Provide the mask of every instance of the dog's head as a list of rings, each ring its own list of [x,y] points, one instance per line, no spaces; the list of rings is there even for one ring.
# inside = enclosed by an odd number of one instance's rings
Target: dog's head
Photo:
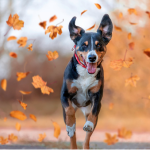
[[[72,39],[76,45],[76,49],[77,57],[78,55],[80,61],[84,63],[87,67],[87,69],[88,73],[92,74],[96,72],[97,65],[102,61],[102,59],[106,52],[106,46],[110,40],[112,36],[112,32],[113,26],[111,20],[107,14],[106,13],[103,17],[101,22],[98,28],[96,33],[92,32],[85,33],[85,30],[80,27],[75,25],[76,17],[73,17],[69,24],[69,28],[71,40]]]

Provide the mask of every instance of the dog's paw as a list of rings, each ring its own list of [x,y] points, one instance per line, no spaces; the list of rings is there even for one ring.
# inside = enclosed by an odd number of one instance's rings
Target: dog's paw
[[[73,136],[75,132],[75,125],[74,123],[72,127],[66,125],[66,130],[68,134],[69,137],[73,137]]]
[[[94,124],[90,121],[86,121],[85,126],[84,124],[83,130],[88,132],[92,132],[94,128]]]

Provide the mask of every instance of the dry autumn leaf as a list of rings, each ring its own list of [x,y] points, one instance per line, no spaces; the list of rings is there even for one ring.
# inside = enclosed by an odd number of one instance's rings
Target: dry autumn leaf
[[[6,91],[7,85],[7,80],[6,79],[2,79],[1,82],[1,88],[5,91]]]
[[[19,131],[20,131],[21,127],[21,125],[17,122],[15,126],[16,130]]]
[[[23,121],[24,120],[27,118],[25,114],[23,112],[19,111],[15,110],[17,111],[12,111],[10,112],[10,116]]]
[[[123,17],[123,13],[121,11],[119,14],[119,18],[122,18]]]
[[[17,78],[18,76],[17,81],[19,81],[26,77],[30,72],[17,72],[16,74]]]
[[[7,38],[7,41],[14,40],[18,39],[14,36],[11,36]]]
[[[27,42],[27,37],[21,37],[17,42],[20,46],[18,47],[25,47]]]
[[[143,53],[147,55],[149,58],[150,56],[150,48],[148,48],[144,50]]]
[[[128,33],[128,38],[130,41],[131,37],[131,33]]]
[[[27,47],[28,51],[32,51],[33,50],[32,46],[34,45],[31,44]]]
[[[129,47],[132,51],[133,50],[135,45],[134,42],[130,42],[132,43],[129,43]]]
[[[18,101],[23,108],[25,110],[26,110],[27,104],[22,102],[19,100]]]
[[[32,93],[31,91],[21,91],[20,89],[20,93],[24,94],[25,95]]]
[[[123,30],[119,27],[115,25],[114,24],[114,28],[118,31],[122,31]]]
[[[45,29],[46,29],[46,27],[47,21],[42,21],[44,22],[40,22],[39,25]]]
[[[9,53],[10,57],[17,58],[17,54],[13,52],[11,52]]]
[[[131,25],[137,25],[137,23],[129,22]]]
[[[128,9],[129,14],[135,14],[136,15],[137,14],[136,9],[132,8]]]
[[[4,117],[3,121],[4,120],[5,123],[7,121],[7,117]]]
[[[95,29],[95,23],[93,26],[85,30],[88,31],[89,31],[93,29],[94,27]]]
[[[36,122],[37,120],[36,116],[32,114],[30,114],[30,118]]]
[[[106,145],[112,145],[118,142],[117,135],[113,135],[112,137],[109,133],[104,134],[106,135],[106,139],[103,141],[108,144]]]
[[[14,14],[12,18],[12,16],[11,13],[9,17],[7,22],[6,20],[6,22],[9,26],[13,27],[14,31],[15,29],[20,30],[23,26],[24,28],[24,23],[21,19],[20,21],[19,18],[18,14]]]
[[[49,22],[52,22],[56,20],[57,18],[57,16],[55,15],[53,16],[49,19]]]
[[[130,86],[136,87],[136,82],[141,79],[136,75],[134,76],[129,77],[131,78],[126,79],[125,84],[125,86],[132,85]]]
[[[60,126],[55,122],[53,122],[54,130],[54,137],[58,138],[61,132]]]
[[[100,4],[96,3],[95,2],[95,6],[99,9],[101,9],[101,8]]]
[[[49,61],[51,61],[58,58],[59,56],[57,51],[51,52],[52,51],[48,51],[48,55],[46,55]]]
[[[0,136],[0,144],[3,145],[7,144],[8,142],[8,138],[3,138],[5,137]]]
[[[126,139],[130,139],[132,135],[132,132],[131,131],[126,129],[127,128],[122,127],[124,128],[118,129],[118,137]]]
[[[45,132],[44,134],[39,134],[39,137],[38,141],[41,142],[43,141],[46,136]]]
[[[81,12],[81,16],[82,15],[88,10],[85,10]]]
[[[16,142],[18,139],[18,137],[13,134],[9,134],[11,135],[8,135],[8,140],[12,142]]]
[[[47,86],[42,86],[41,88],[41,92],[44,94],[48,94],[49,96],[49,94],[54,92],[53,89]]]
[[[133,62],[133,58],[131,57],[123,61],[123,66],[127,68],[129,68]]]
[[[148,11],[146,11],[146,15],[147,13],[150,19],[150,12]]]

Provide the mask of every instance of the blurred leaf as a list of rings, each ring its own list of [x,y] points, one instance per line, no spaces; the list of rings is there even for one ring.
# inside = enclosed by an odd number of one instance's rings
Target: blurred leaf
[[[129,47],[132,51],[133,50],[135,45],[134,42],[130,42],[132,43],[129,43]]]
[[[21,45],[18,47],[25,47],[27,42],[27,37],[22,37],[16,42],[19,44]]]
[[[81,16],[82,15],[88,10],[85,10],[81,12]]]
[[[26,110],[27,104],[22,102],[19,100],[18,101],[23,108],[25,110]]]
[[[95,6],[99,9],[101,9],[101,8],[100,4],[96,3],[95,2]]]
[[[42,21],[44,22],[40,22],[39,25],[45,29],[46,29],[46,27],[47,21]]]
[[[49,19],[49,22],[52,22],[56,20],[57,18],[57,16],[55,15],[53,16]]]
[[[147,13],[149,18],[150,18],[150,12],[148,11],[145,12]]]
[[[144,50],[143,53],[147,55],[149,58],[150,56],[150,48],[148,48]]]
[[[17,135],[16,137],[13,133],[9,135],[8,136],[8,140],[12,142],[16,142],[18,139]]]
[[[121,59],[117,60],[115,60],[110,62],[110,67],[115,70],[117,70],[115,71],[121,70],[121,69],[123,65],[123,60]]]
[[[119,27],[115,25],[114,26],[117,31],[121,31],[123,30]]]
[[[30,72],[17,72],[16,76],[18,77],[17,80],[18,81],[19,81],[26,77]]]
[[[47,86],[42,86],[41,88],[41,92],[44,94],[48,94],[49,96],[49,94],[54,92],[53,89]]]
[[[93,26],[85,30],[87,31],[91,30],[95,27],[95,23]]]
[[[60,126],[55,122],[53,122],[54,130],[54,137],[58,138],[61,132]]]
[[[38,141],[41,142],[43,141],[46,136],[45,132],[44,134],[39,134],[39,137]]]
[[[8,138],[3,138],[5,137],[0,136],[0,144],[3,145],[7,144],[8,142]]]
[[[131,37],[131,33],[128,33],[128,38],[130,41]]]
[[[137,25],[137,23],[128,22],[132,25]]]
[[[7,38],[7,41],[14,40],[18,39],[14,36],[11,36]]]
[[[32,51],[33,50],[32,46],[34,45],[31,44],[27,47],[28,51]]]
[[[17,111],[12,111],[10,112],[10,116],[23,121],[24,120],[27,118],[25,114],[23,112],[19,111],[15,110]]]
[[[141,79],[136,75],[134,76],[129,77],[131,78],[126,79],[125,84],[125,86],[132,85],[130,86],[136,87],[136,82]]]
[[[30,118],[36,122],[37,120],[36,116],[32,114],[30,114]]]
[[[127,128],[122,127],[124,128],[118,129],[118,137],[126,139],[130,139],[132,135],[132,132],[131,131],[126,129]]]
[[[51,61],[58,58],[59,56],[57,51],[51,52],[52,51],[48,51],[48,55],[46,55],[49,61]]]
[[[7,117],[4,117],[3,121],[4,120],[5,123],[7,121]]]
[[[128,9],[129,14],[135,14],[136,15],[137,14],[136,9],[132,8]]]
[[[123,66],[127,68],[129,68],[133,62],[133,58],[131,57],[123,61]]]
[[[6,79],[2,79],[1,82],[1,88],[5,91],[6,91],[7,85],[7,80]]]
[[[10,57],[17,58],[17,54],[13,52],[11,52],[9,53]]]
[[[24,94],[25,95],[32,93],[31,91],[21,91],[20,89],[20,93]]]
[[[122,18],[123,17],[123,13],[121,11],[119,14],[119,18]]]
[[[109,103],[109,109],[112,110],[114,106],[114,103]]]
[[[113,135],[112,137],[109,133],[104,134],[106,135],[106,139],[103,141],[108,144],[106,145],[112,145],[118,142],[117,135]]]
[[[16,130],[19,131],[20,131],[21,127],[21,125],[17,122],[15,126]]]

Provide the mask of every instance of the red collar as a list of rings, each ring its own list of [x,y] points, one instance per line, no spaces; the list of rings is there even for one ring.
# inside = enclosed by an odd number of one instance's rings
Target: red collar
[[[75,53],[74,54],[77,61],[82,67],[86,68],[87,66],[80,61],[79,58],[76,53],[76,45],[74,45]]]

